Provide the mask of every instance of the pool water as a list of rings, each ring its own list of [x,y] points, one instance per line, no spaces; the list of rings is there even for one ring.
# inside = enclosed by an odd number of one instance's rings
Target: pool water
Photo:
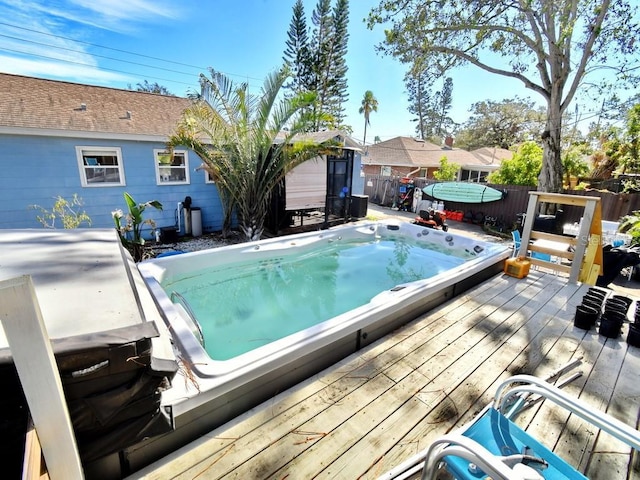
[[[443,248],[435,244],[424,242],[417,243],[406,238],[393,238],[365,242],[358,240],[344,242],[328,243],[312,252],[281,256],[257,262],[240,262],[194,272],[182,278],[167,278],[161,285],[169,296],[175,291],[183,297],[202,328],[207,352],[213,360],[227,360],[366,304],[375,296],[398,285],[432,277],[462,264],[472,256],[464,251],[458,256],[442,252]]]

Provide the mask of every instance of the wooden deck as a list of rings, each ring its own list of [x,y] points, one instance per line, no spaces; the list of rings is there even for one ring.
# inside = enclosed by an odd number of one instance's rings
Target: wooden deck
[[[583,356],[582,376],[564,389],[637,428],[640,400],[640,350],[625,343],[627,325],[619,339],[605,339],[593,329],[587,333],[572,326],[573,315],[587,287],[568,283],[566,278],[534,270],[522,281],[501,274],[421,317],[378,342],[256,408],[137,474],[135,478],[162,479],[206,479],[229,478],[247,479],[374,478],[426,447],[434,438],[468,422],[489,401],[499,381],[518,372],[544,376],[573,359]],[[606,435],[544,404],[529,410],[522,418],[533,434],[592,479],[640,478],[640,463],[628,448]]]

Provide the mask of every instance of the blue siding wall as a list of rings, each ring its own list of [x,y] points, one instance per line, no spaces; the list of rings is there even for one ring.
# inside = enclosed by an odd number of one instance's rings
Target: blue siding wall
[[[43,228],[36,218],[37,210],[29,209],[29,205],[39,205],[50,211],[58,195],[70,200],[75,193],[83,200],[83,208],[91,218],[93,227],[114,227],[111,211],[118,209],[127,210],[123,193],[128,192],[138,203],[157,199],[164,207],[162,213],[150,207],[145,212],[145,218],[153,218],[159,227],[175,225],[177,206],[187,196],[192,197],[192,207],[201,207],[203,232],[221,231],[223,218],[222,208],[215,184],[206,184],[204,171],[194,171],[202,162],[194,152],[188,152],[190,184],[178,185],[157,185],[153,149],[164,149],[163,143],[127,141],[113,141],[51,137],[0,135],[2,175],[0,175],[0,228]],[[115,187],[82,187],[75,146],[91,146],[120,147],[122,154],[126,185]]]

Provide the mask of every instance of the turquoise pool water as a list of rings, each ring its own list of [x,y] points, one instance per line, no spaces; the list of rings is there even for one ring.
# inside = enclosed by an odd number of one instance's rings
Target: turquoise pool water
[[[423,241],[419,244],[403,236],[393,239],[380,239],[370,242],[357,241],[328,243],[312,252],[281,256],[257,262],[241,262],[190,272],[188,276],[169,278],[161,284],[168,296],[175,291],[184,298],[202,328],[207,352],[213,360],[227,360],[366,304],[376,295],[397,285],[429,278],[460,265],[473,256],[463,250],[458,256],[443,252],[443,248],[436,244]]]

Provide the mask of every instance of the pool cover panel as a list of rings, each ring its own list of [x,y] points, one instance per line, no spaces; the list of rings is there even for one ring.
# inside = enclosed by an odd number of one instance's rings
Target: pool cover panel
[[[151,339],[159,334],[154,324],[149,322],[110,331],[51,341],[58,366],[68,407],[82,462],[87,463],[131,446],[145,438],[167,432],[172,429],[171,421],[160,407],[161,391],[168,386],[177,369],[176,365],[170,362],[164,362],[159,370],[151,361]],[[18,453],[4,451],[0,458],[6,464],[15,463],[18,474],[21,467],[28,408],[9,352],[4,350],[0,352],[0,380],[10,394],[0,397],[0,434],[4,439],[11,438],[9,444],[18,446]]]

